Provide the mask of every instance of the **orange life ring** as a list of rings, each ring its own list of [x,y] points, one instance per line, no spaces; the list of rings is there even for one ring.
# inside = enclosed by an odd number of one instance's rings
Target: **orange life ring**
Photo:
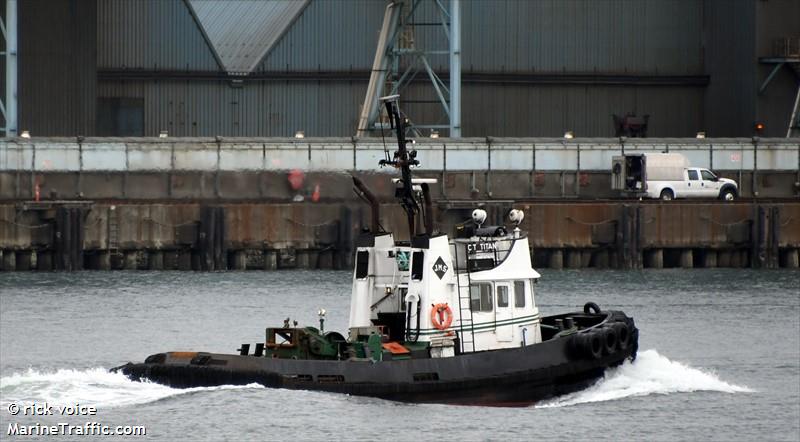
[[[431,320],[435,328],[440,330],[444,330],[450,327],[453,320],[453,316],[451,308],[449,307],[447,303],[439,303],[441,304],[432,305],[431,316]]]

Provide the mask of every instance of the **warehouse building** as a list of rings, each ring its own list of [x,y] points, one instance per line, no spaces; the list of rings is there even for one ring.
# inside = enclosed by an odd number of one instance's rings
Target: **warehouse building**
[[[375,54],[387,0],[300,0],[226,1],[204,0],[17,0],[17,51],[3,58],[2,85],[7,83],[6,66],[12,56],[17,67],[17,128],[38,136],[159,136],[287,137],[301,131],[307,136],[354,136]],[[648,115],[648,137],[692,137],[702,131],[709,137],[751,137],[757,122],[764,124],[762,136],[785,137],[797,92],[800,31],[800,0],[473,0],[461,2],[462,136],[538,137],[559,136],[570,130],[577,136],[604,137],[616,135],[611,115]],[[406,48],[447,46],[447,39],[435,26],[437,2],[424,0],[401,38]],[[421,77],[402,92],[403,108],[413,121],[440,122],[446,118],[429,84]],[[431,68],[447,78],[448,56],[430,55]],[[4,24],[8,8],[2,8]]]

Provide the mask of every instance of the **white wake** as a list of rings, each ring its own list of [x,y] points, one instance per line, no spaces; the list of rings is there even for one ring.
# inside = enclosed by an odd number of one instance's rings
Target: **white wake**
[[[112,373],[104,368],[93,368],[84,370],[60,369],[54,372],[39,371],[34,369],[0,378],[0,410],[5,409],[9,403],[25,404],[46,402],[50,405],[73,405],[77,403],[107,408],[152,402],[169,397],[204,391],[228,389],[264,388],[259,385],[208,387],[177,389],[149,382],[133,382],[121,373]]]
[[[621,398],[652,395],[701,391],[711,391],[731,393],[754,392],[750,388],[727,383],[713,373],[690,367],[682,363],[670,360],[651,349],[639,353],[634,363],[626,362],[621,366],[607,371],[604,377],[591,387],[585,390],[556,398],[536,405],[541,408],[560,407],[586,403],[616,400]]]

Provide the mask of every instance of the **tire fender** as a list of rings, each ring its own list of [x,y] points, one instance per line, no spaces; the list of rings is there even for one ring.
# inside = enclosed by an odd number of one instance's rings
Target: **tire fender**
[[[620,322],[618,322],[612,325],[615,330],[617,335],[617,345],[620,350],[624,350],[628,348],[630,341],[631,336],[630,331],[627,325]]]
[[[587,333],[582,337],[584,354],[588,359],[598,359],[602,357],[603,351],[603,338],[600,331],[592,331]]]
[[[603,350],[605,354],[612,354],[616,352],[618,344],[618,339],[616,330],[612,327],[607,327],[602,329],[603,346]]]

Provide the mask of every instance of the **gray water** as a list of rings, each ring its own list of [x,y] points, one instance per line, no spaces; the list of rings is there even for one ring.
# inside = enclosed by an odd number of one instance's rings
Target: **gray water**
[[[351,440],[355,439],[414,440],[800,440],[800,272],[718,269],[627,272],[603,271],[545,271],[536,289],[537,302],[543,315],[577,309],[589,300],[633,315],[641,331],[639,359],[614,370],[589,390],[521,409],[407,404],[337,394],[266,389],[258,386],[177,390],[153,384],[134,383],[105,369],[164,350],[197,350],[232,353],[241,343],[262,340],[265,326],[279,324],[288,316],[302,324],[316,325],[319,306],[328,309],[327,329],[345,330],[349,310],[350,272],[314,271],[196,273],[163,272],[0,273],[0,439],[6,440],[9,424],[101,423],[107,425],[145,425],[148,440]],[[8,405],[35,403],[54,405],[89,404],[97,407],[97,415],[79,417],[10,415]],[[75,435],[60,440],[87,440]]]

